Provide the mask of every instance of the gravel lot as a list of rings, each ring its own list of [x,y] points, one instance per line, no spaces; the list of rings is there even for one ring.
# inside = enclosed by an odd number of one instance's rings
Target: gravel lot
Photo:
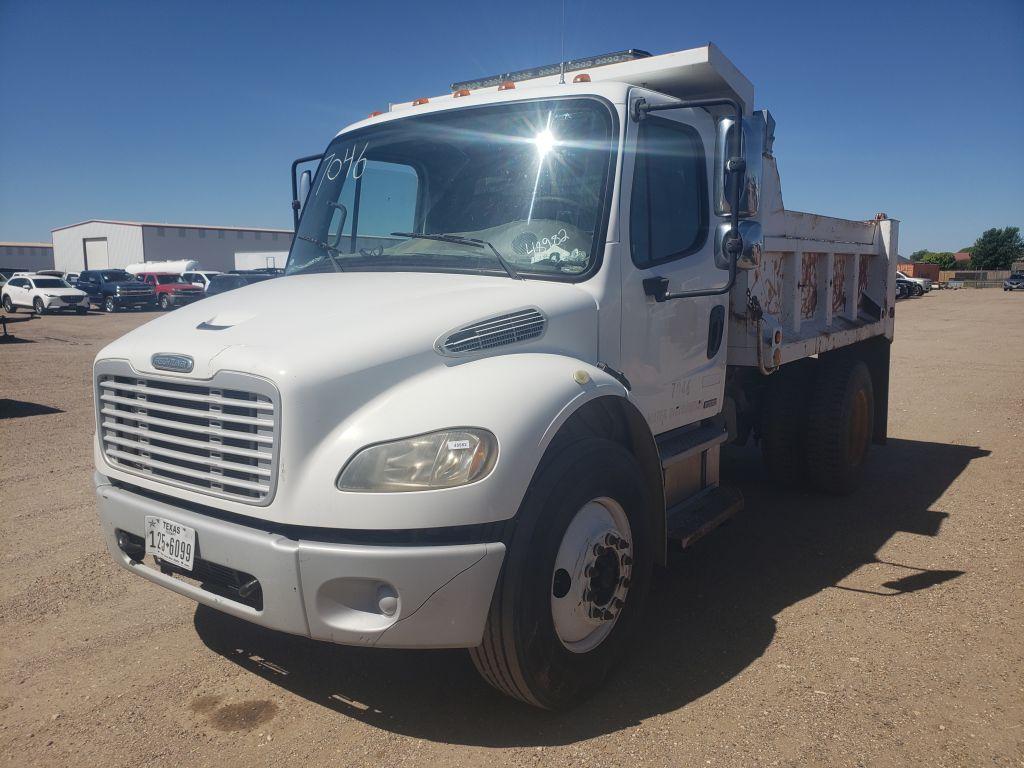
[[[480,682],[462,651],[400,652],[344,648],[273,634],[197,606],[116,568],[101,545],[92,494],[90,363],[101,345],[153,316],[134,314],[45,317],[11,327],[25,343],[0,345],[0,443],[4,459],[0,490],[0,765],[138,766],[371,765],[377,766],[630,765],[1024,766],[1024,295],[966,289],[899,303],[888,446],[873,450],[867,484],[847,500],[773,491],[764,481],[755,451],[739,451],[725,462],[726,481],[741,485],[749,503],[742,517],[673,560],[650,599],[645,638],[603,693],[577,710],[553,716],[507,701]]]

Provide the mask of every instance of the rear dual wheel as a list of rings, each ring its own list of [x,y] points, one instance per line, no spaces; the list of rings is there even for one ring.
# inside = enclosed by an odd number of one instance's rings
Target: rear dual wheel
[[[805,484],[818,491],[835,495],[845,495],[854,491],[859,483],[873,435],[874,419],[874,396],[870,374],[864,362],[853,357],[844,356],[836,359],[820,360],[814,366],[795,363],[773,375],[768,383],[762,412],[761,445],[764,462],[772,482],[784,487]]]
[[[503,568],[493,597],[482,644],[470,651],[475,667],[489,683],[503,693],[544,709],[562,709],[576,704],[597,690],[613,669],[637,623],[651,574],[653,555],[646,494],[641,471],[633,456],[616,442],[601,438],[586,438],[570,444],[543,462],[521,505]]]
[[[806,446],[808,481],[814,489],[837,495],[845,495],[853,492],[860,483],[868,450],[873,439],[874,417],[874,395],[870,374],[864,362],[853,358],[841,358],[825,365],[810,402]]]

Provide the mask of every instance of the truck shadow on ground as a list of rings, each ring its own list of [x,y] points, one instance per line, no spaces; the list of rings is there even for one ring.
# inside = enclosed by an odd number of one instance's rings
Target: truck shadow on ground
[[[891,439],[886,447],[873,451],[864,486],[851,497],[839,499],[797,492],[781,493],[767,484],[756,449],[732,450],[723,462],[723,483],[742,488],[748,503],[740,517],[686,551],[674,553],[650,596],[636,648],[600,694],[576,709],[563,713],[540,712],[500,696],[478,678],[465,651],[397,651],[343,647],[272,632],[200,606],[195,613],[195,628],[205,645],[242,667],[306,699],[382,729],[439,742],[497,747],[562,745],[631,727],[654,715],[676,710],[732,679],[765,652],[776,632],[775,616],[785,608],[824,589],[837,588],[876,596],[879,601],[914,599],[911,593],[960,576],[962,571],[937,571],[877,559],[876,553],[897,532],[936,537],[947,514],[929,509],[973,460],[989,453],[976,447]],[[866,564],[871,566],[855,578],[856,589],[839,583]]]

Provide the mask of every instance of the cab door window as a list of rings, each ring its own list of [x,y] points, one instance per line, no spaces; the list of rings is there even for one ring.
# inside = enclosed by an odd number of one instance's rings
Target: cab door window
[[[631,199],[630,228],[631,253],[635,265],[642,269],[691,255],[702,249],[707,237],[709,216],[705,157],[702,143],[696,130],[690,126],[667,119],[648,117],[642,122],[639,130]]]

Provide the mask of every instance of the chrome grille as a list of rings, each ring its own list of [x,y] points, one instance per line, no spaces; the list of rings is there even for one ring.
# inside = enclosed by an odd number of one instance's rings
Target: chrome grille
[[[440,351],[454,355],[467,354],[515,343],[539,338],[544,332],[546,325],[546,318],[538,309],[530,308],[506,314],[471,324],[449,334],[439,346]]]
[[[264,382],[259,391],[240,387],[239,374],[224,382],[188,382],[100,372],[98,365],[97,394],[98,425],[103,452],[109,464],[134,474],[224,498],[253,503],[266,503],[272,495],[276,477],[276,437],[278,433],[278,406]]]

